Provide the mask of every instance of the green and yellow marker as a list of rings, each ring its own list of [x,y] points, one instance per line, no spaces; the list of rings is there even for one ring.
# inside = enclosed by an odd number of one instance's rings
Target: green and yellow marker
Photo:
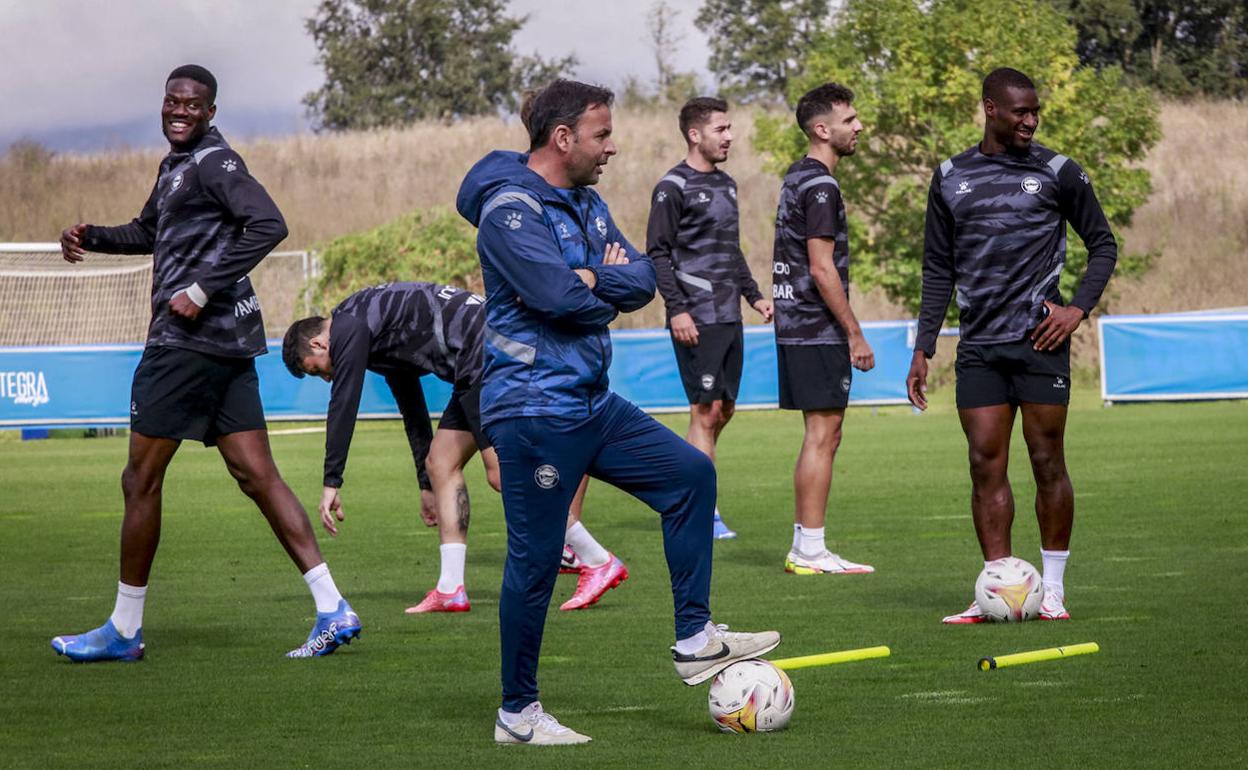
[[[986,671],[1011,666],[1064,658],[1080,655],[1090,654],[1099,652],[1099,645],[1094,642],[1077,644],[992,657],[981,658],[978,663],[979,670]]]
[[[782,670],[789,670],[823,666],[876,658],[887,657],[892,654],[888,646],[877,646],[875,647],[863,648],[781,659],[768,661]]]

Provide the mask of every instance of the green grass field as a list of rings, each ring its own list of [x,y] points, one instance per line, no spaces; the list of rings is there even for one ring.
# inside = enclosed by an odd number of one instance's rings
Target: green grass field
[[[337,539],[321,538],[337,582],[364,620],[363,638],[326,659],[290,661],[281,654],[304,639],[315,611],[305,587],[258,514],[232,484],[215,452],[187,445],[176,459],[166,484],[164,532],[145,615],[146,660],[138,664],[73,665],[53,654],[48,639],[101,624],[113,607],[121,502],[118,480],[126,449],[125,438],[0,442],[0,589],[7,623],[0,655],[0,766],[89,766],[702,767],[1243,767],[1248,699],[1243,600],[1248,591],[1248,402],[1101,407],[1091,391],[1077,392],[1068,435],[1068,457],[1078,496],[1075,536],[1067,580],[1070,622],[943,628],[938,619],[967,605],[981,561],[970,524],[964,442],[945,388],[939,404],[920,417],[905,409],[851,410],[837,467],[828,525],[832,549],[877,566],[875,575],[822,578],[787,576],[780,567],[791,536],[791,470],[800,439],[800,416],[777,412],[742,413],[724,434],[719,457],[721,508],[741,539],[716,545],[713,606],[717,620],[744,629],[778,628],[785,637],[775,657],[885,644],[892,658],[792,672],[798,706],[789,730],[771,735],[721,736],[706,715],[706,687],[685,688],[670,664],[671,603],[657,517],[634,500],[599,483],[590,488],[585,523],[630,566],[632,578],[590,611],[549,615],[541,674],[545,707],[595,740],[589,746],[540,750],[492,745],[492,722],[498,694],[497,591],[505,549],[501,505],[474,460],[469,480],[474,507],[469,557],[470,614],[416,617],[403,614],[437,579],[437,540],[416,517],[416,483],[398,424],[364,424],[356,435],[344,495],[347,518]],[[278,462],[301,500],[316,504],[323,435],[274,436]],[[1016,554],[1039,564],[1030,475],[1020,434],[1016,436],[1012,474],[1019,513],[1014,532]],[[986,673],[975,669],[978,657],[1085,641],[1100,642],[1101,654]],[[574,577],[559,579],[553,607],[572,594]],[[683,415],[663,420],[683,433]]]

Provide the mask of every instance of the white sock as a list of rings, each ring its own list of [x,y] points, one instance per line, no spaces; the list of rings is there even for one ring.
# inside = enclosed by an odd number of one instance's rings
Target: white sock
[[[542,714],[542,708],[540,702],[535,701],[527,705],[521,712],[510,712],[500,708],[498,711],[499,718],[507,727],[513,727],[519,723],[526,715]]]
[[[800,531],[799,544],[799,552],[808,556],[817,556],[826,550],[825,537],[825,527],[820,527],[816,528],[802,527]]]
[[[448,543],[440,545],[441,567],[440,576],[436,588],[438,592],[445,594],[453,593],[464,584],[466,553],[466,543]]]
[[[677,641],[675,647],[677,653],[683,655],[691,655],[699,651],[709,643],[709,636],[704,629],[693,636]]]
[[[1064,572],[1067,560],[1070,554],[1070,550],[1056,551],[1042,550],[1042,567],[1043,583],[1045,588],[1064,594]]]
[[[585,566],[591,568],[603,566],[610,560],[610,554],[597,542],[579,520],[565,531],[565,544],[572,548]]]
[[[303,576],[313,595],[318,613],[334,612],[343,598],[335,584],[326,563],[322,562],[308,571]]]
[[[791,550],[795,552],[799,551],[801,542],[801,536],[802,528],[800,524],[794,523],[793,527],[794,529]]]
[[[126,638],[133,638],[142,627],[144,605],[147,586],[138,587],[119,582],[115,608],[110,618],[114,626],[121,635]]]

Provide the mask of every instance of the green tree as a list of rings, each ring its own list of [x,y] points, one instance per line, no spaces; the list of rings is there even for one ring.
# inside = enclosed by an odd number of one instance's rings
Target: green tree
[[[742,101],[781,101],[790,89],[790,82],[801,73],[805,54],[829,22],[829,0],[705,0],[695,20],[697,28],[707,34],[711,51],[709,67],[720,80],[722,93]]]
[[[1198,93],[1218,97],[1242,97],[1248,94],[1248,10],[1242,0],[1051,0],[1075,26],[1078,32],[1078,50],[1082,63],[1100,67],[1118,64],[1134,82],[1144,83],[1171,95],[1186,96]]]
[[[1151,192],[1149,173],[1137,165],[1160,135],[1156,104],[1148,90],[1126,86],[1116,66],[1099,70],[1078,66],[1074,30],[1052,6],[1020,4],[1004,0],[850,0],[832,28],[810,51],[804,74],[789,91],[793,102],[808,89],[826,81],[842,82],[856,91],[855,103],[866,129],[857,153],[837,167],[837,176],[846,195],[851,222],[852,277],[860,286],[881,286],[889,297],[915,312],[920,300],[923,233],[928,185],[938,164],[982,139],[981,82],[989,71],[1006,65],[1027,72],[1036,83],[1043,105],[1038,141],[1074,158],[1088,171],[1111,226],[1123,227]],[[761,118],[757,146],[769,152],[778,172],[806,151],[806,139],[791,118]],[[1071,232],[1062,287],[1068,296],[1086,264],[1086,250]],[[1148,255],[1120,255],[1119,270],[1128,273],[1146,268]]]
[[[321,0],[315,15],[305,23],[318,51],[317,61],[325,71],[325,84],[303,98],[317,127],[333,130],[401,125],[420,119],[448,119],[491,112],[501,108],[515,108],[515,94],[526,87],[552,79],[575,66],[575,57],[549,61],[536,56],[520,56],[510,47],[513,35],[527,20],[505,14],[506,0]]]

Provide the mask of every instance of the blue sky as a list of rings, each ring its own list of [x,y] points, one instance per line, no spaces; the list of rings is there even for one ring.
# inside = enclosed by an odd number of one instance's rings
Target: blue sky
[[[0,27],[6,34],[4,65],[0,70],[0,151],[17,138],[29,138],[59,150],[86,150],[120,146],[161,146],[158,113],[164,74],[181,63],[196,62],[212,68],[220,83],[218,123],[230,137],[268,135],[307,130],[300,98],[323,81],[302,22],[316,10],[315,0],[0,0]],[[576,75],[583,79],[618,87],[629,74],[648,81],[656,73],[645,27],[649,1],[510,0],[511,12],[531,17],[514,41],[517,51],[557,58],[574,52],[581,63]],[[684,38],[676,63],[679,70],[694,70],[708,83],[706,39],[692,24],[701,0],[668,0]]]

